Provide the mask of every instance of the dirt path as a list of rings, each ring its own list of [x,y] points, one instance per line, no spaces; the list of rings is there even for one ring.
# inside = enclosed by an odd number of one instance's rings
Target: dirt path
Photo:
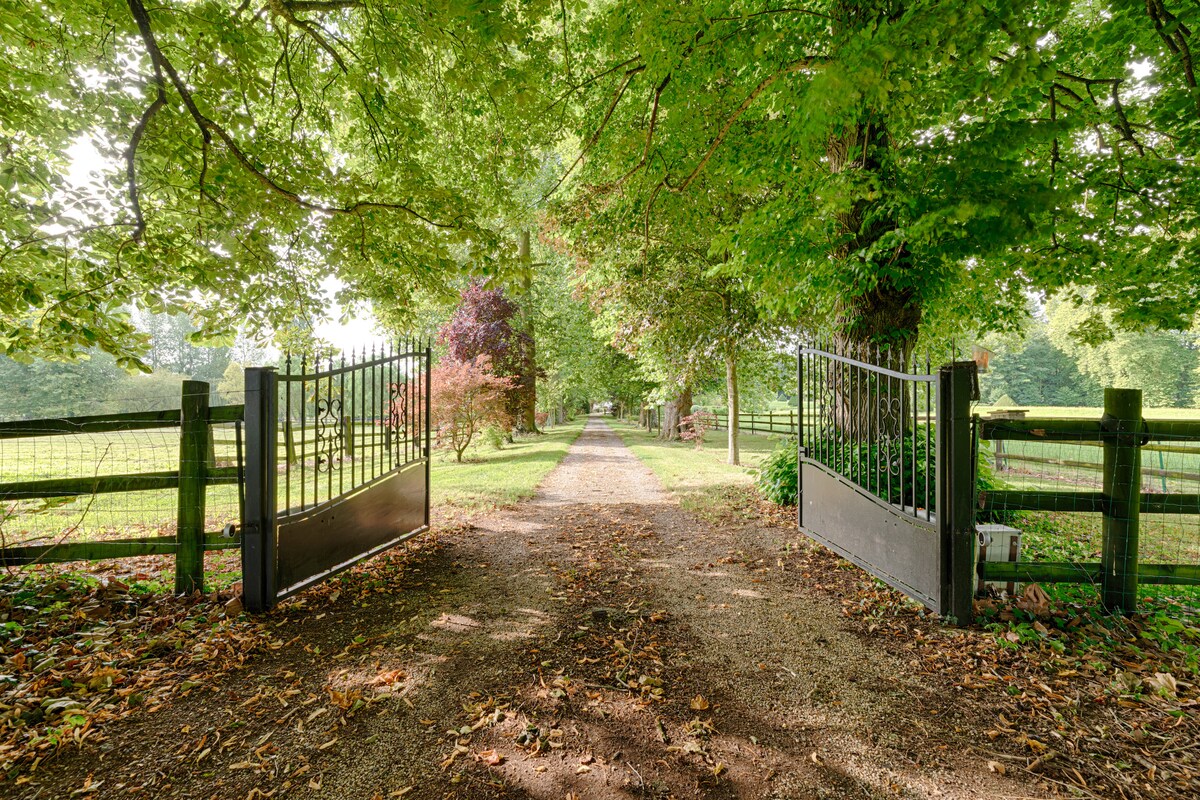
[[[946,686],[930,685],[905,663],[903,641],[886,653],[851,630],[830,594],[818,590],[782,547],[791,532],[748,524],[712,527],[682,511],[641,463],[599,419],[593,420],[532,501],[440,535],[410,555],[381,560],[349,590],[303,597],[272,617],[276,646],[247,660],[245,669],[111,726],[104,743],[63,754],[37,771],[15,796],[58,799],[88,785],[80,796],[190,798],[606,798],[955,798],[1040,796],[1037,792],[987,770],[986,741],[969,708]]]

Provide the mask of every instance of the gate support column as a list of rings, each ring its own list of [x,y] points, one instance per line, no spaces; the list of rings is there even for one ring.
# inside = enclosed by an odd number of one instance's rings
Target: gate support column
[[[275,557],[277,458],[277,376],[273,368],[250,368],[245,371],[245,415],[246,437],[245,476],[245,518],[243,522],[242,545],[243,602],[247,611],[258,612],[268,610],[275,602]]]
[[[204,534],[206,502],[206,470],[212,455],[211,448],[212,430],[209,424],[209,383],[188,380],[183,382],[181,402],[181,427],[177,505],[177,550],[175,556],[175,593],[182,595],[203,591],[204,577]]]
[[[974,523],[975,473],[971,435],[970,405],[975,391],[976,367],[975,362],[957,362],[939,368],[936,419],[936,460],[937,518],[942,564],[942,614],[953,619],[960,627],[971,623],[975,573],[974,552],[976,535]]]

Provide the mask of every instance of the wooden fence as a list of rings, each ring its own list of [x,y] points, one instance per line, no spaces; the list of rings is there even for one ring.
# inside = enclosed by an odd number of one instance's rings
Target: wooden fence
[[[1100,491],[1011,489],[982,492],[978,502],[982,512],[1035,511],[1098,513],[1102,515],[1101,561],[1097,563],[1050,562],[984,562],[981,578],[991,581],[1029,581],[1099,583],[1102,601],[1106,609],[1130,611],[1136,608],[1138,583],[1200,585],[1200,565],[1183,563],[1165,564],[1139,564],[1140,516],[1147,514],[1200,515],[1200,493],[1143,493],[1143,452],[1154,442],[1167,442],[1167,453],[1193,449],[1183,443],[1200,442],[1200,421],[1143,419],[1140,389],[1105,389],[1104,416],[1100,419],[983,419],[978,422],[979,437],[1003,448],[1003,442],[1061,442],[1103,448],[1102,463],[1023,456],[1024,461],[1100,470]],[[1197,478],[1189,472],[1174,477]]]
[[[756,413],[740,412],[738,430],[747,432],[775,434],[794,436],[798,435],[798,414],[795,409],[785,412]],[[728,412],[716,412],[717,424],[715,430],[727,430],[728,424]]]
[[[1031,455],[1026,453],[1009,452],[1004,439],[998,439],[993,444],[993,464],[997,473],[1012,469],[1012,464],[1027,464],[1041,466],[1055,466],[1088,472],[1103,473],[1102,461],[1090,461]],[[1157,454],[1160,467],[1142,465],[1143,488],[1153,489],[1155,483],[1161,483],[1161,492],[1166,492],[1166,481],[1170,479],[1200,482],[1200,472],[1167,469],[1162,458],[1164,454],[1178,454],[1195,456],[1200,461],[1200,448],[1176,445],[1146,445],[1140,448],[1142,453]],[[1074,441],[1072,445],[1099,449],[1103,447],[1103,442]],[[1097,481],[1101,480],[1098,473]]]
[[[177,489],[177,527],[175,535],[90,541],[65,541],[0,549],[0,566],[117,558],[158,554],[175,554],[175,592],[186,593],[203,589],[204,551],[241,547],[238,539],[204,530],[207,486],[241,483],[241,423],[244,417],[244,405],[209,406],[210,384],[184,380],[179,409],[0,423],[0,441],[172,428],[179,428],[179,456],[177,469],[89,477],[40,479],[0,483],[0,503],[11,504],[21,501],[169,489]],[[238,465],[219,467],[213,461],[213,424],[236,422]]]

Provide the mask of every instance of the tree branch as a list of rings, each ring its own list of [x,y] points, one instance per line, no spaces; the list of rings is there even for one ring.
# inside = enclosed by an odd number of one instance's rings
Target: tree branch
[[[582,161],[591,148],[597,141],[610,120],[621,98],[635,75],[645,70],[645,65],[640,65],[626,71],[624,80],[618,88],[600,124],[583,148],[571,166],[560,178],[550,190],[546,192],[541,199],[542,203],[556,192]]]
[[[159,110],[167,104],[161,72],[156,69],[154,84],[156,88],[156,97],[143,112],[133,131],[128,148],[125,153],[128,192],[135,223],[131,236],[134,241],[140,243],[146,230],[146,225],[140,201],[140,194],[137,182],[136,163],[136,154],[148,125]]]
[[[735,112],[729,117],[701,160],[679,186],[670,186],[669,175],[664,177],[663,185],[675,192],[685,191],[703,170],[717,149],[723,142],[734,124],[750,107],[761,94],[778,80],[788,75],[808,69],[819,63],[822,59],[810,57],[796,62],[762,80],[747,96]]]
[[[145,47],[157,72],[165,72],[200,131],[205,143],[211,143],[214,136],[222,142],[238,163],[268,191],[307,210],[332,215],[357,215],[363,211],[373,209],[402,211],[434,227],[452,229],[461,227],[461,216],[452,223],[438,222],[420,213],[407,204],[378,201],[358,201],[347,206],[334,206],[309,200],[278,183],[255,165],[225,128],[201,112],[190,90],[173,65],[160,50],[152,30],[149,16],[141,0],[128,0],[128,6],[137,24]]]

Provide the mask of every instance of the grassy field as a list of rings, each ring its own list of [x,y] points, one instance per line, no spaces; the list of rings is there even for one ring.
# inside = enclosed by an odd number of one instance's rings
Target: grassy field
[[[753,483],[756,465],[782,441],[784,437],[741,433],[740,438],[742,467],[726,464],[726,432],[710,432],[703,447],[698,450],[691,443],[665,442],[631,422],[606,418],[607,423],[646,465],[654,472],[666,488],[679,497],[682,507],[703,512],[725,502],[724,490],[730,487],[748,486]]]
[[[531,496],[539,483],[562,459],[583,428],[585,417],[550,429],[545,434],[518,438],[498,451],[486,444],[471,447],[461,464],[455,462],[453,451],[436,451],[432,467],[432,502],[435,508],[452,508],[470,511],[484,510],[517,502]]]

